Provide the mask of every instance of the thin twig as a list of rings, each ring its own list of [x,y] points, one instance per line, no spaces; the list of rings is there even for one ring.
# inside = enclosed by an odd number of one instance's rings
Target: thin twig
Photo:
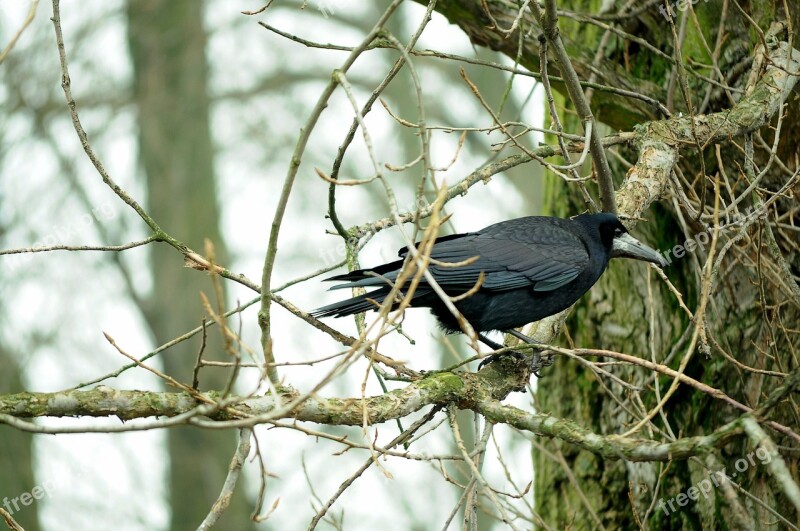
[[[239,432],[239,442],[229,465],[229,470],[220,493],[204,520],[198,527],[198,531],[206,531],[214,527],[224,512],[229,506],[243,466],[246,459],[250,452],[250,439],[252,435],[252,428],[242,428]]]

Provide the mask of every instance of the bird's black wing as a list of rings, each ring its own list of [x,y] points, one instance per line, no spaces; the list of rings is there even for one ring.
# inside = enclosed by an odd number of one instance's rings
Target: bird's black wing
[[[445,236],[435,241],[430,256],[437,261],[452,264],[476,259],[467,265],[452,267],[431,263],[429,270],[442,288],[454,290],[467,290],[476,285],[481,272],[485,273],[482,289],[497,291],[531,287],[536,291],[552,291],[574,280],[589,263],[588,251],[580,238],[570,230],[570,221],[555,218],[527,217],[499,223],[485,228],[478,232]],[[373,268],[360,270],[333,277],[325,280],[349,281],[330,288],[335,289],[363,287],[386,286],[386,280],[395,281],[404,261],[398,261]],[[404,258],[409,250],[404,247],[399,250],[399,256]]]
[[[557,289],[573,280],[585,269],[589,261],[588,251],[580,238],[569,229],[569,220],[538,218],[522,218],[493,225],[479,232],[437,241],[432,248],[431,257],[440,262],[451,263],[461,262],[477,257],[475,261],[463,266],[453,268],[431,263],[429,270],[443,288],[467,290],[476,284],[482,271],[485,276],[481,288],[492,291],[503,291],[531,286],[536,291],[549,291]],[[402,249],[400,255],[404,256],[408,249]]]

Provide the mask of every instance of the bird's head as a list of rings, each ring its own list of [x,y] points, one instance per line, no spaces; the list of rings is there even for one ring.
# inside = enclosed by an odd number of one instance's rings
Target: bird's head
[[[609,249],[610,257],[625,257],[650,262],[664,268],[669,264],[660,253],[642,243],[629,234],[627,229],[614,213],[600,213],[598,214],[587,214],[574,218],[587,227],[596,230],[604,246]]]

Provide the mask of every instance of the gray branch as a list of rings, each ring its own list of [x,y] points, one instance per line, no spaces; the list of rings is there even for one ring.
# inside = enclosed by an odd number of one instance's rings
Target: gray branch
[[[532,413],[501,404],[500,400],[525,384],[529,375],[524,369],[526,363],[510,360],[496,362],[479,373],[436,373],[411,383],[405,388],[366,398],[329,398],[310,396],[298,402],[299,393],[289,388],[280,388],[277,394],[246,398],[230,398],[218,407],[208,407],[208,403],[220,400],[219,392],[204,393],[205,402],[200,403],[188,394],[114,389],[103,386],[84,391],[75,390],[51,393],[22,393],[0,396],[0,421],[20,429],[44,433],[100,431],[131,431],[169,426],[171,420],[217,427],[245,427],[272,422],[286,418],[329,425],[363,425],[365,408],[371,425],[406,416],[430,406],[452,404],[481,413],[494,423],[510,425],[520,430],[543,436],[557,438],[609,459],[623,459],[631,461],[667,461],[705,454],[743,431],[740,420],[729,423],[709,435],[683,438],[673,442],[663,443],[651,440],[594,433],[569,420],[540,413]],[[170,417],[147,425],[132,423],[121,426],[47,427],[20,420],[35,417],[117,417],[125,421],[150,417]],[[201,421],[201,415],[214,421]]]

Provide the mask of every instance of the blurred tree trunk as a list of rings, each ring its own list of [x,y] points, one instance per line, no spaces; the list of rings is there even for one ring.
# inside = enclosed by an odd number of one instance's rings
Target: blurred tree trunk
[[[219,228],[220,216],[214,177],[214,153],[209,123],[210,103],[208,93],[207,37],[203,23],[203,3],[189,0],[137,0],[128,3],[129,44],[134,66],[134,97],[138,110],[140,160],[147,179],[147,210],[167,231],[202,253],[206,237],[214,243],[218,262],[225,263],[225,247]],[[187,427],[169,430],[171,529],[188,529],[199,525],[220,492],[236,442],[234,431],[205,431]],[[211,285],[206,275],[186,271],[180,256],[170,249],[157,247],[150,251],[154,293],[144,313],[158,343],[163,343],[200,324],[203,316],[199,293],[204,290],[213,302]],[[200,344],[196,339],[172,348],[161,357],[167,373],[191,385],[192,371]],[[255,527],[249,518],[252,508],[247,502],[244,488],[239,488],[220,523],[221,528],[243,530]],[[203,388],[223,389],[227,375],[224,371],[202,371],[200,382]],[[204,357],[221,359],[222,347],[216,332],[212,328]]]
[[[32,491],[33,487],[37,485],[34,464],[33,434],[11,429],[4,429],[0,441],[0,505],[4,504],[6,496],[10,499]],[[19,352],[13,352],[0,340],[0,395],[24,391],[23,378],[23,359]],[[40,529],[39,514],[39,502],[37,501],[19,511],[13,511],[12,516],[26,531],[34,531]],[[12,309],[12,305],[5,303],[7,297],[0,297],[0,319],[4,319]],[[0,294],[6,295],[3,284],[13,281],[13,275],[5,275],[0,284]],[[5,243],[5,226],[0,224],[0,243]],[[7,511],[12,512],[12,508],[4,507]],[[0,248],[6,248],[4,244]]]
[[[755,446],[743,435],[709,458],[673,462],[668,465],[605,460],[560,441],[544,440],[534,452],[536,512],[553,528],[659,529],[742,528],[784,529],[786,525],[768,511],[773,508],[797,526],[800,518],[760,461],[735,477],[736,483],[765,502],[766,508],[732,489],[734,502],[727,502],[722,488],[714,488],[710,496],[670,509],[665,503],[708,477],[708,468],[726,467],[729,476],[737,460],[753,454]],[[695,353],[685,372],[754,408],[782,383],[782,379],[740,369],[724,358],[722,350],[751,368],[787,372],[797,368],[800,344],[796,330],[800,318],[797,303],[756,265],[769,258],[761,226],[750,230],[752,242],[727,255],[706,315],[711,350]],[[572,313],[562,337],[565,344],[626,352],[677,368],[689,341],[679,341],[685,329],[694,327],[650,268],[631,261],[617,261]],[[558,358],[554,366],[544,369],[535,398],[541,411],[573,420],[599,434],[623,433],[658,402],[650,372],[613,365],[605,369],[643,388],[644,403],[637,403],[629,392],[604,378],[602,386],[595,375],[570,359]],[[600,84],[631,89],[669,104],[673,112],[688,112],[670,60],[631,40],[613,33],[599,60],[594,59],[605,31],[598,26],[562,14],[558,25],[580,79],[587,80],[594,71]],[[712,62],[701,37],[714,49],[720,27],[724,32],[718,62],[728,84],[744,89],[753,48],[759,42],[754,30],[733,2],[694,2],[694,11],[676,11],[675,28],[684,27],[683,57],[696,67]],[[518,9],[499,2],[477,0],[466,2],[440,2],[436,8],[466,32],[474,43],[488,46],[514,57],[519,43],[516,33],[508,38],[495,27],[510,28]],[[652,422],[661,430],[671,429],[678,436],[709,434],[742,413],[683,385]],[[646,211],[647,223],[640,223],[635,233],[656,249],[667,249],[687,239],[677,220],[690,217],[667,198]],[[595,116],[615,129],[631,130],[635,124],[658,118],[654,110],[608,92],[596,91],[592,103]],[[657,7],[615,20],[618,28],[673,56],[673,29]],[[711,146],[705,152],[705,176],[695,148],[683,149],[680,166],[697,195],[706,194],[706,205],[714,203],[713,179],[719,168]],[[699,268],[708,255],[700,251],[674,262],[666,272],[694,310],[700,298]],[[574,185],[552,178],[544,201],[548,215],[571,216],[587,208]],[[714,112],[731,108],[725,94],[696,76],[687,76],[695,112]],[[764,32],[774,20],[785,19],[783,4],[756,0],[741,5]],[[784,120],[778,155],[794,172],[800,123]],[[800,425],[797,405],[790,395],[770,412],[769,419],[794,427]],[[523,47],[523,65],[538,72],[538,31],[535,27]],[[800,268],[796,233],[780,246],[796,277]],[[574,13],[599,14],[601,1],[583,1],[560,5]],[[762,183],[772,192],[786,182],[786,176],[774,166]],[[735,173],[734,160],[743,161],[742,153],[723,143],[723,158]],[[790,471],[797,479],[800,454],[791,450],[782,452]],[[797,448],[791,440],[775,431],[767,432],[780,448]],[[798,4],[789,3],[792,27],[798,28]],[[661,376],[657,381],[663,397],[672,380]],[[796,208],[796,202],[779,202],[780,213]],[[797,99],[789,100],[788,116],[797,115]],[[619,148],[631,163],[638,157],[635,151]],[[763,168],[766,161],[763,150],[756,150],[757,164]],[[571,133],[582,129],[575,119],[565,124]],[[741,193],[749,183],[738,180],[734,191]],[[623,176],[627,168],[616,164],[614,175]],[[746,523],[736,515],[744,507]],[[761,130],[768,143],[773,133]]]
[[[13,429],[3,429],[3,435],[0,439],[0,506],[8,500],[18,497],[24,493],[30,493],[37,484],[34,472],[33,455],[33,434]],[[19,363],[19,359],[0,344],[0,394],[16,393],[24,390]],[[4,508],[12,513],[13,518],[27,531],[34,531],[40,529],[39,518],[39,506],[42,501],[36,500],[28,506],[18,505],[18,511],[12,506]],[[6,311],[0,304],[0,312]]]

